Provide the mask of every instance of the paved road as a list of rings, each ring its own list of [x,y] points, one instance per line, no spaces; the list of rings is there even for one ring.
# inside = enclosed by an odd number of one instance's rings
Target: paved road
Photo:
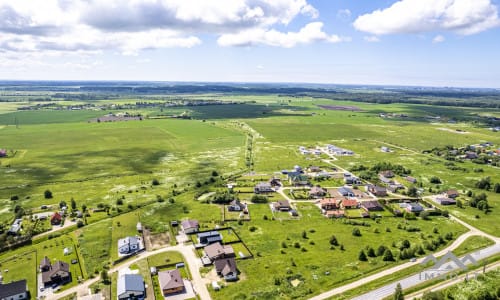
[[[196,293],[199,294],[200,298],[210,300],[211,298],[204,280],[201,276],[199,270],[202,262],[196,256],[192,245],[185,245],[182,244],[168,247],[149,252],[143,252],[134,257],[134,258],[109,270],[110,274],[124,268],[127,268],[138,261],[153,255],[170,251],[177,251],[182,254],[189,268],[192,278],[193,287]],[[55,300],[69,295],[76,292],[78,296],[87,292],[89,286],[99,281],[101,277],[97,277],[84,282],[79,285],[47,298],[47,300]]]
[[[400,283],[402,288],[404,289],[412,287],[422,283],[428,280],[425,276],[430,276],[435,275],[436,277],[439,272],[434,271],[430,268],[420,273],[413,275],[407,277],[402,279],[397,282],[392,283],[357,297],[353,298],[353,300],[368,300],[381,299],[393,295],[398,282]],[[476,260],[476,261],[487,258],[500,252],[500,244],[497,244],[481,250],[475,252],[470,255]],[[442,265],[440,269],[447,269],[451,271],[459,271],[458,267],[454,262],[449,262],[443,265]],[[471,263],[468,261],[464,264],[468,265]]]

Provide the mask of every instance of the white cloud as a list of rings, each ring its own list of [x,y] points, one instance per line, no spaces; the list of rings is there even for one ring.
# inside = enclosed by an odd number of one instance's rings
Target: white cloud
[[[257,68],[259,70],[263,70],[264,68],[264,66],[262,65],[257,65],[256,69]]]
[[[300,15],[313,19],[318,17],[318,11],[305,0],[108,0],[104,1],[98,0],[75,1],[67,0],[1,0],[0,5],[0,53],[41,53],[53,55],[79,52],[89,54],[101,53],[105,51],[119,52],[125,55],[138,55],[141,50],[177,47],[189,48],[201,44],[200,35],[205,34],[215,35],[224,41],[233,35],[240,37],[252,32],[257,40],[247,40],[249,44],[281,45],[286,47],[318,40],[332,40],[336,36],[329,36],[315,25],[308,25],[297,33],[281,33],[272,28],[279,25],[286,26]],[[225,41],[225,45],[238,44]]]
[[[375,36],[367,36],[363,37],[364,41],[372,43],[380,42],[380,41],[379,37]]]
[[[337,11],[337,18],[343,21],[347,21],[351,19],[351,15],[352,15],[351,11],[348,9],[341,9]]]
[[[333,43],[336,43],[350,40],[350,39],[340,37],[336,35],[329,35],[322,31],[323,23],[319,22],[313,22],[306,25],[297,32],[280,32],[273,29],[269,30],[261,28],[252,29],[232,34],[224,34],[217,41],[220,46],[243,46],[264,45],[290,48],[300,44],[308,44],[313,42],[322,41]]]
[[[444,41],[445,41],[445,37],[441,35],[438,35],[433,38],[433,43],[440,43]]]
[[[358,30],[377,35],[404,33],[419,33],[437,31],[449,31],[463,35],[468,35],[475,34],[500,25],[497,8],[490,0],[402,0],[385,9],[374,11],[368,14],[363,15],[357,18],[354,23],[354,27]]]

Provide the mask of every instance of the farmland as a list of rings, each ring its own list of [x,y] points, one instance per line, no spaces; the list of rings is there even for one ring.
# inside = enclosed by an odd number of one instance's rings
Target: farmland
[[[307,200],[307,191],[298,191],[295,206],[300,216],[292,219],[287,212],[272,212],[268,204],[251,204],[254,184],[274,176],[286,178],[280,171],[298,166],[317,166],[330,170],[343,169],[358,174],[382,162],[404,166],[418,182],[413,186],[400,175],[395,176],[397,181],[420,189],[418,196],[428,202],[435,195],[455,188],[463,205],[435,206],[487,233],[499,237],[500,197],[493,187],[500,179],[498,167],[465,159],[450,161],[427,150],[451,145],[456,148],[490,142],[496,150],[500,144],[500,135],[482,122],[485,109],[473,107],[466,108],[404,103],[379,104],[357,101],[333,100],[314,96],[228,94],[204,94],[182,95],[190,101],[210,101],[214,99],[230,104],[177,106],[173,107],[134,107],[137,100],[130,94],[118,99],[92,100],[88,103],[110,107],[109,111],[91,110],[61,110],[52,108],[17,111],[17,107],[36,104],[23,98],[16,102],[0,103],[0,149],[7,149],[7,157],[0,158],[0,223],[3,229],[0,245],[15,244],[15,239],[5,233],[16,216],[24,219],[23,233],[35,222],[34,214],[54,211],[68,205],[68,219],[80,224],[44,237],[22,247],[0,253],[1,270],[8,269],[4,279],[13,280],[23,278],[14,265],[29,268],[28,285],[30,290],[36,290],[36,267],[43,257],[79,261],[71,267],[73,281],[65,289],[108,269],[118,260],[117,239],[138,234],[135,225],[139,222],[153,234],[166,234],[170,239],[178,231],[171,226],[171,220],[197,219],[204,231],[219,226],[232,227],[254,256],[250,259],[239,259],[240,282],[226,284],[220,291],[210,291],[214,299],[278,298],[303,299],[403,262],[401,241],[407,240],[413,248],[424,247],[422,256],[445,247],[467,230],[463,225],[439,214],[427,218],[398,218],[388,211],[351,223],[344,219],[326,219],[312,200]],[[250,218],[237,221],[238,213],[223,211],[226,207],[210,202],[208,194],[227,192],[227,183],[235,183],[234,191],[241,200],[249,203]],[[354,151],[353,155],[332,158],[327,155],[300,154],[299,147],[316,148],[331,144]],[[108,113],[123,114],[125,109],[111,109],[111,104],[125,105],[127,113],[144,116],[141,120],[117,122],[87,122]],[[360,251],[376,250],[381,246],[391,249],[395,261],[383,261],[382,255],[370,256],[365,262],[359,259]],[[464,253],[489,244],[483,240],[468,240],[459,250]],[[312,183],[334,188],[343,184],[342,170],[339,177]],[[469,204],[483,192],[487,198],[488,208],[483,210]],[[492,186],[488,189],[479,188],[476,182],[488,177]],[[133,267],[146,274],[148,264],[144,260]],[[270,201],[285,200],[283,195],[276,193],[269,197]],[[149,263],[164,260],[166,256],[149,257]],[[427,250],[425,245],[442,240],[433,250]],[[64,247],[73,249],[69,256],[62,255]],[[246,251],[241,244],[235,244],[237,253]],[[361,208],[347,213],[358,218]],[[499,115],[498,109],[490,108],[492,115]],[[332,235],[338,240],[338,246],[331,243]],[[361,236],[353,236],[354,229],[359,229]],[[49,230],[46,220],[41,230]],[[389,152],[381,151],[381,147],[391,148]],[[73,102],[80,105],[87,101]],[[181,261],[176,255],[172,260]]]

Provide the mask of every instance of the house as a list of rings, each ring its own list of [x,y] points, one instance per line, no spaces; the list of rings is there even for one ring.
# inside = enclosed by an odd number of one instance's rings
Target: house
[[[214,264],[217,274],[222,277],[227,281],[233,281],[237,280],[238,271],[237,270],[236,262],[234,258],[223,258],[225,259],[220,259],[215,261]]]
[[[277,211],[288,211],[292,209],[292,208],[288,200],[282,200],[275,202],[273,205],[274,210]]]
[[[363,182],[360,179],[354,176],[347,176],[349,177],[344,176],[344,183],[347,184],[360,184]]]
[[[478,157],[477,153],[470,151],[469,151],[465,153],[465,158],[468,159],[477,159]]]
[[[355,199],[344,199],[343,201],[342,199],[341,207],[344,209],[353,209],[358,208],[359,204],[357,200]]]
[[[271,186],[274,187],[280,187],[281,185],[281,179],[279,178],[273,178],[275,177],[272,178],[268,181]]]
[[[437,203],[441,204],[442,205],[456,205],[456,200],[452,198],[440,197],[439,197],[435,199]]]
[[[371,211],[382,211],[384,210],[382,206],[378,201],[374,200],[370,200],[368,201],[362,201],[360,204],[361,208],[368,212]]]
[[[379,176],[382,176],[386,178],[392,178],[396,175],[390,170],[384,170],[386,171],[381,171],[379,174]]]
[[[326,211],[338,209],[340,208],[340,203],[341,199],[329,198],[325,198],[321,200],[320,201],[320,208]]]
[[[317,166],[310,166],[308,169],[308,171],[312,173],[316,173],[321,171],[321,168]]]
[[[338,193],[343,196],[346,197],[354,197],[355,195],[354,191],[351,189],[347,187],[342,187],[338,189]]]
[[[198,233],[197,237],[200,244],[206,245],[222,241],[222,237],[220,233],[217,231],[210,231],[206,232]]]
[[[326,191],[322,188],[319,186],[314,186],[310,189],[309,194],[309,196],[312,198],[320,198],[326,195]]]
[[[384,176],[380,174],[378,176],[380,181],[386,184],[392,184],[393,182],[394,181],[390,178]]]
[[[445,193],[448,198],[453,198],[453,199],[459,196],[459,192],[457,190],[451,189],[447,191],[445,192],[447,193]]]
[[[408,203],[406,206],[406,210],[409,212],[418,213],[424,210],[424,208],[417,202],[413,203]]]
[[[197,220],[185,220],[181,222],[181,227],[184,232],[184,233],[188,234],[191,233],[198,232],[199,228],[199,224]]]
[[[333,210],[331,211],[327,211],[325,215],[328,218],[340,218],[345,217],[345,211],[343,210]]]
[[[368,188],[368,191],[374,195],[380,197],[388,196],[387,195],[387,190],[385,187],[377,186],[370,185]]]
[[[131,254],[140,250],[140,240],[138,236],[132,237],[126,237],[118,240],[118,250],[120,254]]]
[[[246,204],[242,204],[239,200],[233,200],[228,206],[228,211],[242,211],[246,210],[247,207]]]
[[[22,227],[22,219],[15,219],[15,220],[12,224],[8,232],[8,234],[13,235],[17,235],[21,229]]]
[[[274,192],[275,191],[270,183],[264,182],[259,182],[254,188],[254,193],[259,194],[263,193],[267,193]]]
[[[206,256],[212,261],[223,258],[233,257],[235,256],[234,249],[229,245],[222,245],[218,242],[205,246],[204,251]]]
[[[331,174],[329,172],[323,171],[321,171],[315,174],[315,178],[326,178],[326,179],[331,177]]]
[[[158,273],[159,284],[163,295],[165,296],[176,293],[183,292],[185,288],[184,282],[178,269],[163,271]]]
[[[27,282],[25,279],[21,280],[4,284],[0,282],[0,300],[20,300],[27,299],[28,295],[27,290]]]
[[[118,300],[145,299],[145,286],[144,281],[141,275],[135,274],[124,274],[118,278],[117,287],[117,296]]]
[[[309,178],[301,173],[294,172],[292,173],[288,173],[289,183],[295,186],[309,186],[310,184],[309,182]]]
[[[50,219],[51,225],[60,225],[62,221],[62,216],[57,212],[55,212],[51,217]]]
[[[404,185],[397,183],[393,183],[395,184],[391,184],[387,187],[387,191],[388,190],[393,193],[397,192],[399,189],[403,189],[405,188]]]
[[[408,176],[405,177],[406,181],[407,181],[414,184],[418,181],[413,177],[409,176]]]
[[[51,264],[50,260],[45,256],[42,260],[40,264],[40,269],[42,273],[42,282],[45,286],[49,286],[55,284],[63,284],[67,283],[71,281],[71,274],[69,270],[69,264],[61,261],[58,261],[53,264]]]

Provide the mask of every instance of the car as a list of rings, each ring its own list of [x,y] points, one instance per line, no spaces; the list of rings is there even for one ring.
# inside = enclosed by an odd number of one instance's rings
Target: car
[[[46,289],[44,287],[40,287],[40,291],[42,292]]]
[[[58,286],[59,285],[55,283],[51,285],[52,290],[53,289],[56,289]]]
[[[410,262],[416,262],[417,259],[414,257],[410,259]]]

